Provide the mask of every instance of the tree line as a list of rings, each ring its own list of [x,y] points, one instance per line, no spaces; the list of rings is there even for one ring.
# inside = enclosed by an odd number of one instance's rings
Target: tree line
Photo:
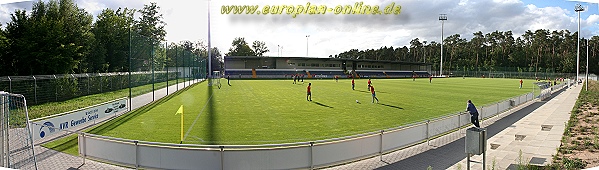
[[[0,76],[61,74],[103,72],[146,71],[150,68],[157,70],[175,66],[192,66],[196,62],[207,59],[208,48],[203,41],[186,41],[164,44],[166,33],[160,7],[155,3],[151,3],[138,10],[129,8],[105,9],[94,20],[91,14],[78,6],[71,0],[51,0],[47,2],[39,1],[34,3],[31,12],[17,10],[11,14],[11,20],[5,25],[0,24]],[[567,30],[552,30],[541,29],[534,31],[527,30],[521,37],[514,37],[511,31],[475,32],[470,40],[463,38],[458,33],[444,38],[444,71],[473,70],[521,71],[526,72],[551,72],[574,73],[576,65],[576,44],[577,32],[572,33]],[[439,70],[441,43],[434,41],[422,41],[418,38],[413,38],[408,46],[361,50],[353,49],[328,57],[335,58],[342,58],[432,63],[433,70]],[[255,40],[251,45],[246,42],[245,38],[238,37],[233,40],[230,50],[224,55],[231,56],[260,56],[269,51],[264,42]],[[599,36],[592,36],[589,42],[589,70],[593,73],[599,73]],[[212,70],[221,70],[223,66],[222,54],[218,48],[211,47]],[[586,49],[587,41],[584,37],[581,41],[580,67],[583,71],[586,64]],[[132,59],[131,70],[129,66],[129,55]],[[182,55],[184,51],[190,55]],[[139,14],[138,19],[133,16]]]
[[[487,71],[508,71],[531,72],[548,72],[575,73],[577,52],[577,32],[572,33],[567,30],[554,30],[540,29],[535,31],[528,30],[520,37],[514,37],[512,31],[496,31],[486,34],[480,31],[473,33],[473,37],[469,40],[461,38],[460,34],[450,35],[444,39],[443,69],[445,74],[454,71],[472,70]],[[421,41],[418,37],[410,40],[410,45],[396,48],[392,47],[382,47],[378,49],[371,49],[363,50],[353,49],[328,57],[332,58],[340,58],[418,62],[432,63],[433,70],[439,70],[441,54],[441,43],[433,41]],[[599,73],[599,36],[594,36],[589,39],[589,73]],[[586,65],[587,47],[587,39],[581,37],[580,46],[580,71],[584,72]]]
[[[129,8],[105,9],[97,16],[95,21],[90,13],[79,7],[71,0],[51,0],[47,2],[40,1],[34,2],[30,13],[25,10],[16,10],[11,15],[11,20],[4,26],[0,22],[0,76],[64,74],[76,73],[142,71],[147,71],[147,67],[158,70],[174,66],[194,66],[192,62],[196,62],[207,58],[207,46],[202,42],[183,41],[176,43],[165,44],[165,37],[167,33],[164,28],[165,24],[159,6],[155,3],[146,4],[143,8],[138,10]],[[219,70],[222,65],[221,52],[216,48],[212,48],[212,57],[214,70]],[[129,66],[129,55],[132,59],[131,70]],[[139,18],[135,18],[134,14],[139,14]],[[187,51],[190,55],[181,55]]]

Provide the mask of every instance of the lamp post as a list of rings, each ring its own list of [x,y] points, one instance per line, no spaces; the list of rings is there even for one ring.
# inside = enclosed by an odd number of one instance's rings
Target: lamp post
[[[308,39],[310,36],[311,35],[306,35],[306,57],[308,57]]]
[[[588,78],[588,70],[589,64],[588,66],[589,60],[588,58],[589,54],[589,39],[587,39],[587,50],[586,54],[587,52],[586,67],[586,77],[585,82],[586,80],[585,86],[585,90],[588,91],[588,83],[589,85]]]
[[[576,80],[574,81],[578,81],[579,79],[579,64],[580,46],[580,12],[583,11],[584,11],[584,9],[580,4],[576,4],[575,9],[575,10],[578,14],[578,26],[577,49],[577,53],[576,70]]]
[[[443,34],[444,22],[445,20],[446,22],[447,18],[446,14],[440,14],[439,19],[442,23],[442,35],[441,40],[442,38],[441,45],[441,54],[440,69],[440,73],[441,77],[443,75],[442,71],[443,61],[443,42],[444,42],[443,38]]]
[[[277,45],[277,57],[280,57],[280,45]]]

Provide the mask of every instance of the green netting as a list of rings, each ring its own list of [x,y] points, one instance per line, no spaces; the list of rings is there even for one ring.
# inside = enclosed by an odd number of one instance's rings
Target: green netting
[[[8,76],[0,77],[0,91],[5,91],[17,94],[22,94],[30,100],[30,105],[36,105],[51,102],[56,102],[63,101],[83,96],[123,90],[132,87],[132,95],[134,96],[155,91],[155,90],[185,82],[186,85],[200,81],[206,77],[206,56],[201,56],[174,44],[169,45],[165,42],[159,41],[131,32],[130,37],[130,46],[125,44],[123,49],[111,49],[111,57],[114,61],[120,63],[107,63],[107,67],[113,70],[121,70],[116,72],[71,74],[57,75],[13,76]],[[113,99],[123,97],[129,97],[128,93],[121,93]]]

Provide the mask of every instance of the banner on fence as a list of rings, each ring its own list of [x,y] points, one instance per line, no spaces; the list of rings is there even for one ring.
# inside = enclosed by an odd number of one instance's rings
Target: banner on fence
[[[113,116],[119,112],[127,109],[127,99],[120,99],[93,106],[75,111],[68,112],[59,116],[33,122],[32,129],[33,127],[33,134],[34,140],[38,140],[42,139],[47,138],[56,134],[60,130],[67,130],[71,129],[74,130],[78,127],[86,126],[94,123],[95,125],[96,121],[108,116]]]

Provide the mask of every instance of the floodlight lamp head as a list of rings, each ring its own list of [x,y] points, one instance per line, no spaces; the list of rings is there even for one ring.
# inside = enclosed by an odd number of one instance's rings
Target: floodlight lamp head
[[[581,4],[576,4],[575,6],[575,10],[576,12],[580,12],[585,10],[584,7],[583,8]]]
[[[439,19],[440,20],[447,20],[447,18],[446,14],[440,14]]]

